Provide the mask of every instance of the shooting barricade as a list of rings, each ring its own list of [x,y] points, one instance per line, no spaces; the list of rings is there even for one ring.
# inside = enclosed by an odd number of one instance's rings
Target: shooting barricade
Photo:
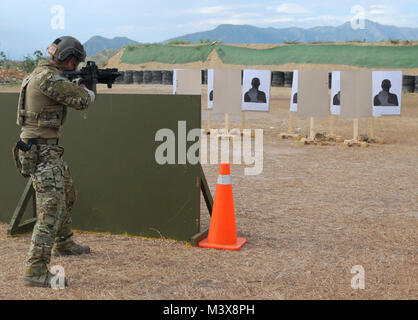
[[[200,96],[148,95],[127,95],[105,94],[98,96],[96,103],[84,112],[69,110],[68,118],[60,144],[65,147],[65,159],[70,167],[79,198],[73,213],[73,226],[75,230],[165,238],[187,241],[195,244],[206,236],[208,230],[200,230],[200,199],[202,190],[209,212],[212,212],[212,197],[200,164],[178,163],[185,156],[179,152],[182,143],[187,149],[196,142],[187,141],[179,131],[179,121],[186,121],[187,130],[201,128],[201,105]],[[9,222],[9,234],[14,235],[31,230],[36,220],[36,211],[34,193],[30,180],[22,178],[14,167],[10,150],[19,137],[19,129],[16,125],[16,107],[18,95],[14,93],[2,93],[0,97],[0,126],[2,130],[0,165],[0,222]],[[177,164],[159,165],[156,160],[156,149],[163,143],[156,140],[156,134],[161,129],[170,130],[178,137],[175,148]]]

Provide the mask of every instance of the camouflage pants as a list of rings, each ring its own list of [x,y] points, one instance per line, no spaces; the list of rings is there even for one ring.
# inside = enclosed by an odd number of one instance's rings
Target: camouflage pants
[[[25,275],[31,276],[44,274],[51,259],[51,254],[54,243],[61,248],[72,242],[72,210],[76,201],[76,193],[68,166],[62,158],[65,149],[59,146],[47,145],[39,145],[39,159],[35,173],[31,174],[31,177],[36,194],[36,199],[38,218],[37,222],[34,228],[27,262],[25,268]]]

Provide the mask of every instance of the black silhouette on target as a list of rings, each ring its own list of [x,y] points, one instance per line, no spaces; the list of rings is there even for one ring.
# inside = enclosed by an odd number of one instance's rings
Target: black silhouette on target
[[[338,105],[342,104],[340,102],[340,97],[341,91],[339,91],[333,98],[333,105]]]
[[[374,106],[399,106],[398,98],[397,95],[390,92],[391,86],[391,81],[388,79],[384,79],[386,80],[383,80],[381,85],[382,89],[374,98]]]
[[[260,85],[261,83],[259,78],[255,77],[256,78],[253,78],[251,83],[252,87],[250,90],[245,93],[244,98],[244,102],[261,103],[266,103],[267,101],[265,92],[259,90]]]

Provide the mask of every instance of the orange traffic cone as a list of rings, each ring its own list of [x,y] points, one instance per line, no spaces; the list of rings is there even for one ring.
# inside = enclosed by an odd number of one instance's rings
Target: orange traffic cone
[[[237,238],[234,206],[229,164],[221,164],[218,181],[216,189],[214,203],[210,225],[208,238],[205,239],[198,243],[198,247],[232,250],[238,250],[245,244],[246,240],[245,238]]]

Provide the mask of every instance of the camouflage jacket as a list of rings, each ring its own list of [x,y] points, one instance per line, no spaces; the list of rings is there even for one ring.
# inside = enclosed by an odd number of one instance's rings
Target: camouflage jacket
[[[61,127],[65,120],[68,106],[81,111],[89,107],[90,97],[87,91],[76,84],[69,81],[63,76],[62,71],[49,61],[41,61],[35,70],[23,82],[19,99],[18,112],[18,124],[22,126],[21,138],[39,138],[50,139],[59,138],[61,133]]]

